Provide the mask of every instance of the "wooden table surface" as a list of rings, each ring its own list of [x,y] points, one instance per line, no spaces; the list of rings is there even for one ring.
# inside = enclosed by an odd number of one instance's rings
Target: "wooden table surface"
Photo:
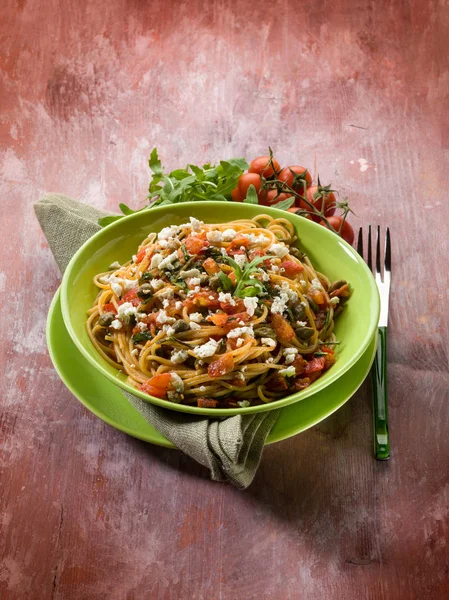
[[[1,600],[274,599],[340,600],[449,598],[449,375],[448,371],[449,135],[449,14],[447,0],[346,0],[260,2],[188,0],[184,2],[12,0],[3,3],[1,25],[1,135],[2,169],[0,235],[3,242],[0,279],[1,317],[1,479],[0,596]],[[143,204],[149,177],[146,160],[155,145],[168,167],[264,153],[270,144],[283,164],[304,164],[351,199],[354,226],[378,223],[392,227],[393,277],[388,369],[390,398],[392,461],[376,463],[372,455],[371,396],[368,382],[337,414],[299,436],[267,448],[253,485],[245,492],[209,480],[207,471],[179,452],[144,444],[110,427],[84,409],[58,379],[46,351],[45,314],[61,279],[31,207],[43,192],[57,191],[111,210],[122,200],[136,207]]]

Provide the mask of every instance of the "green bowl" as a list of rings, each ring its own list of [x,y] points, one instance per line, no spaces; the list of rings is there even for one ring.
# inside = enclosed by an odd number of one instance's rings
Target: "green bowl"
[[[196,202],[160,207],[130,215],[110,225],[93,236],[74,255],[64,274],[61,287],[61,301],[63,318],[69,334],[83,355],[98,371],[123,389],[161,407],[186,413],[214,416],[226,416],[262,412],[286,406],[310,396],[334,382],[353,366],[366,350],[377,329],[380,305],[378,292],[373,276],[363,260],[350,245],[324,227],[291,213],[267,207],[242,203]],[[92,305],[98,290],[93,283],[93,278],[97,273],[105,271],[111,263],[117,260],[122,263],[130,259],[143,239],[152,231],[156,232],[167,226],[181,224],[193,216],[207,223],[227,222],[232,220],[253,218],[263,212],[275,218],[286,218],[294,225],[299,241],[299,248],[306,252],[316,269],[332,280],[344,279],[350,282],[352,293],[344,311],[336,320],[335,333],[341,343],[338,347],[336,364],[308,388],[278,401],[253,407],[229,409],[217,409],[193,407],[174,403],[146,395],[126,383],[126,376],[107,363],[97,352],[89,339],[85,325],[88,310]]]

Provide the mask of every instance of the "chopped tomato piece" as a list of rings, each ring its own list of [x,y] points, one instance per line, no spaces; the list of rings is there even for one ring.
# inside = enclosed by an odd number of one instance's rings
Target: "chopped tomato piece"
[[[294,330],[284,317],[276,313],[272,315],[271,320],[272,325],[275,330],[277,337],[280,342],[285,344],[295,337],[295,332]]]
[[[244,237],[241,235],[237,235],[231,243],[227,250],[228,254],[230,250],[235,249],[239,249],[243,246],[245,248],[246,248],[250,245],[250,241],[248,238]]]
[[[209,320],[213,322],[216,326],[221,327],[223,327],[227,322],[230,316],[225,313],[216,313],[212,315],[211,315]]]
[[[322,305],[326,303],[325,296],[323,292],[322,291],[311,288],[309,292],[310,295],[315,303],[319,305]]]
[[[220,269],[217,262],[212,258],[208,258],[204,261],[203,266],[209,276],[217,273]]]
[[[333,291],[330,295],[331,298],[336,297],[349,297],[350,293],[349,287],[348,284],[344,284],[343,286],[338,289]]]
[[[305,361],[302,355],[297,355],[294,360],[292,364],[295,368],[295,371],[296,375],[301,375],[304,371],[305,365]]]
[[[162,398],[166,397],[166,393],[171,387],[171,373],[164,373],[162,374],[158,374],[152,377],[147,381],[139,386],[140,390],[148,394],[158,398]]]
[[[104,305],[104,312],[110,312],[116,314],[117,314],[117,310],[114,304],[112,303],[108,303]]]
[[[304,270],[304,269],[303,265],[298,262],[297,262],[290,260],[286,260],[282,262],[281,263],[280,267],[284,269],[284,272],[286,276],[292,278]]]
[[[293,386],[292,386],[294,390],[299,391],[306,388],[310,385],[311,381],[309,377],[304,377],[302,378],[298,378],[294,380]]]
[[[280,375],[276,374],[274,377],[267,382],[266,387],[269,391],[276,392],[280,392],[284,391],[288,389],[288,386],[285,378]]]
[[[218,400],[216,400],[208,398],[198,398],[197,401],[197,406],[203,408],[216,408],[218,404]]]
[[[241,313],[245,310],[245,306],[242,300],[235,299],[233,304],[229,302],[220,302],[220,306],[222,310],[226,312],[227,314],[234,315],[237,313]]]
[[[231,270],[227,275],[228,277],[231,281],[233,285],[236,285],[237,283],[237,279],[234,270]]]
[[[209,308],[213,310],[220,307],[220,303],[218,300],[218,295],[211,291],[202,291],[190,296],[183,301],[183,306],[186,306],[187,308],[198,307],[204,307]]]
[[[234,367],[234,359],[232,353],[226,353],[218,358],[218,359],[210,363],[208,369],[208,375],[211,377],[219,377],[224,375],[232,371]]]
[[[210,245],[208,241],[204,239],[200,236],[189,236],[184,240],[184,245],[188,253],[192,255],[198,255],[201,251],[205,249]]]
[[[136,263],[140,263],[144,258],[146,254],[147,247],[143,247],[143,248],[139,250],[136,256]]]
[[[254,258],[263,256],[265,253],[263,249],[261,248],[257,248],[249,250],[248,255],[249,261],[252,261]]]
[[[324,357],[317,357],[310,360],[304,367],[304,371],[302,371],[308,375],[312,373],[318,372],[323,370],[325,366],[325,361]]]
[[[141,304],[141,300],[138,298],[137,293],[137,289],[135,288],[125,294],[125,296],[117,303],[120,305],[126,303],[124,302],[129,302],[133,304],[133,306],[137,306]]]

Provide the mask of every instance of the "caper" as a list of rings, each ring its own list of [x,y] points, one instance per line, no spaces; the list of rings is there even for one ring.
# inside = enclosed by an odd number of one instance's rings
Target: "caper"
[[[106,327],[110,325],[115,318],[115,314],[111,312],[104,312],[99,318],[99,325]]]
[[[299,327],[295,329],[295,334],[296,332],[297,337],[303,340],[307,340],[311,338],[313,335],[315,330],[313,328],[303,326],[305,327]]]
[[[305,256],[300,250],[294,247],[290,247],[289,253],[293,256],[299,259],[299,260],[303,260]]]
[[[173,329],[175,333],[180,333],[189,330],[189,325],[183,320],[182,319],[175,321],[175,322],[172,326]]]
[[[210,289],[215,291],[220,287],[221,283],[219,278],[218,275],[214,275],[209,278],[209,285]]]
[[[153,294],[153,290],[151,284],[148,283],[144,283],[144,284],[140,286],[137,292],[137,296],[142,299],[147,301],[152,295]]]
[[[295,319],[298,320],[303,320],[306,314],[306,312],[304,304],[300,303],[298,303],[292,307],[292,311]]]
[[[328,291],[330,293],[339,289],[343,286],[347,284],[348,283],[344,280],[340,280],[333,282],[330,286]]]
[[[306,298],[312,311],[316,313],[320,310],[319,307],[309,295],[307,295]]]
[[[183,399],[184,399],[184,395],[178,392],[174,391],[167,391],[167,399],[172,402],[177,403],[182,403]]]
[[[268,326],[260,325],[262,326],[256,326],[254,330],[256,337],[260,337],[260,338],[264,337],[271,338],[275,340],[276,340],[276,333],[274,329]]]

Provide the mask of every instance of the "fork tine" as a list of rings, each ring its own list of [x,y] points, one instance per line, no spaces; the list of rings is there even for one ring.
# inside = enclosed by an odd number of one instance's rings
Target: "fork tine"
[[[357,247],[357,251],[362,258],[363,258],[363,230],[361,226],[359,229]]]
[[[391,250],[390,231],[388,227],[386,229],[385,251],[385,259],[384,266],[385,272],[391,273]]]
[[[371,229],[371,225],[369,225],[368,232],[368,250],[367,263],[371,271],[372,271],[372,248]]]
[[[380,226],[377,226],[376,245],[376,272],[380,277],[382,272],[381,269],[381,260],[380,239]]]

